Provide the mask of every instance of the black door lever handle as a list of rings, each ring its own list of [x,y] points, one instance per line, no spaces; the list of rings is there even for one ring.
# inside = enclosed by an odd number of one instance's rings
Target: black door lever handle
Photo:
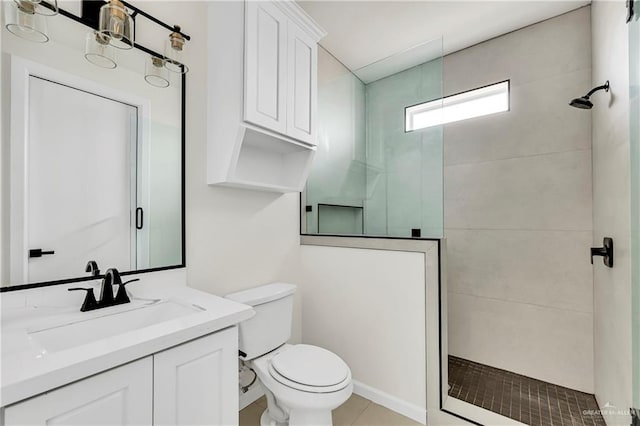
[[[29,252],[29,258],[38,258],[43,256],[44,255],[54,255],[56,251],[51,250],[35,249],[30,249]]]
[[[609,237],[605,237],[603,240],[603,247],[593,247],[590,249],[591,255],[591,264],[593,264],[593,256],[602,256],[604,264],[609,267],[613,267],[614,254],[613,249],[613,239]]]

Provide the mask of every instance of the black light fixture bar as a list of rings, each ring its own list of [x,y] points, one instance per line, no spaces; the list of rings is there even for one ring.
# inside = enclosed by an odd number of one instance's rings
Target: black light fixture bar
[[[181,31],[176,31],[175,26],[171,26],[151,15],[138,8],[123,0],[120,0],[122,4],[123,4],[128,8],[134,11],[135,14],[138,14],[171,31],[176,32],[180,34],[187,40],[191,40],[191,37]]]
[[[81,17],[59,7],[58,10],[59,14],[95,30],[97,29],[93,22],[85,17]],[[133,6],[126,2],[122,1],[125,6],[132,9],[137,14],[139,14],[161,26],[171,31],[175,31],[174,27],[170,26],[149,14]],[[164,58],[164,55],[142,45],[134,42],[134,47],[150,55],[160,58]],[[190,36],[180,31],[176,31],[180,33],[185,39],[190,40]],[[51,9],[52,7],[45,1],[41,2],[41,4],[46,7]]]

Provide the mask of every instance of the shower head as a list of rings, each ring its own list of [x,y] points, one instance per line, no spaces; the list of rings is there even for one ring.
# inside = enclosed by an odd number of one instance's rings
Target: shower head
[[[593,103],[590,100],[590,96],[596,92],[600,90],[604,90],[608,92],[610,87],[608,79],[605,84],[594,88],[585,95],[585,96],[573,99],[568,105],[581,109],[590,109],[593,107]]]
[[[582,97],[573,99],[569,104],[571,106],[581,109],[590,109],[593,107],[593,103],[589,100],[589,97],[585,96]]]

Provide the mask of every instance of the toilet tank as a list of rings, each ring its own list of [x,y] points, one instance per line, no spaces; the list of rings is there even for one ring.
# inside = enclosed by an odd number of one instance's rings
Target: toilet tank
[[[275,349],[288,341],[291,336],[293,309],[293,298],[296,288],[294,284],[280,283],[273,283],[226,295],[226,298],[244,304],[252,306],[256,313],[252,318],[239,324],[239,350],[246,354],[243,359],[250,360],[258,357]]]

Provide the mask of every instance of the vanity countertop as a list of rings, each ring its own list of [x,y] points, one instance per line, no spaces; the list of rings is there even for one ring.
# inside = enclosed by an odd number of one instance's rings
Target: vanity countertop
[[[2,342],[0,408],[55,388],[234,325],[253,316],[255,312],[251,307],[184,286],[141,286],[142,290],[133,290],[132,303],[81,313],[75,296],[71,305],[69,301],[51,300],[41,296],[26,298],[24,303],[17,303],[12,293],[2,293]],[[66,293],[66,286],[57,286],[57,291]]]

